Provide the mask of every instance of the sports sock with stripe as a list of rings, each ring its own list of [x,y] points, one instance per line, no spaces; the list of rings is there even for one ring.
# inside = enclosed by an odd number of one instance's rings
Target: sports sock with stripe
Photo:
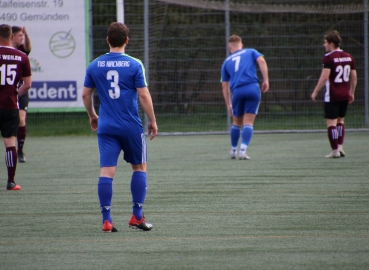
[[[14,146],[10,147],[6,147],[5,161],[6,163],[8,175],[8,182],[14,182],[14,179],[16,170],[17,162],[17,158],[16,147]]]
[[[337,124],[338,138],[338,145],[343,145],[344,141],[345,130],[344,125],[343,123],[339,123]]]
[[[337,150],[338,148],[338,134],[336,126],[331,126],[329,127],[328,128],[328,136],[329,140],[332,150]]]

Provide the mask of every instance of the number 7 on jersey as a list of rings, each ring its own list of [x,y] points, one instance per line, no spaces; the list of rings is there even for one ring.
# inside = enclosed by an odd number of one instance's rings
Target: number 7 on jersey
[[[238,56],[236,56],[232,58],[232,61],[235,61],[235,71],[236,73],[239,69],[240,59],[242,57]]]

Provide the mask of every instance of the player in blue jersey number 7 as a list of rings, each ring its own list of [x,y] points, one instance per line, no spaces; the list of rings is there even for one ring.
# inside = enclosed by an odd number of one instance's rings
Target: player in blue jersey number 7
[[[259,82],[256,69],[256,63],[257,63],[263,78],[261,89],[265,94],[269,89],[268,67],[263,55],[256,50],[251,48],[243,49],[242,39],[236,35],[231,35],[228,40],[228,47],[231,54],[224,62],[222,66],[221,73],[222,91],[229,114],[232,116],[233,122],[230,132],[231,144],[231,148],[230,155],[232,159],[236,158],[237,147],[240,135],[242,139],[238,157],[242,160],[247,160],[251,158],[246,154],[246,150],[251,140],[253,133],[253,127],[260,103],[261,97]]]
[[[138,109],[138,100],[149,119],[148,130],[151,140],[156,136],[158,130],[151,96],[147,87],[144,68],[141,61],[125,54],[125,48],[129,41],[128,34],[129,28],[120,22],[112,22],[108,29],[106,39],[110,48],[110,52],[95,59],[87,68],[82,96],[84,104],[90,120],[90,124],[93,130],[97,131],[100,157],[100,176],[98,182],[98,194],[102,216],[102,232],[116,232],[110,213],[113,191],[112,184],[115,173],[119,155],[123,150],[125,161],[131,164],[133,171],[130,187],[132,195],[133,213],[128,223],[130,227],[147,231],[151,230],[153,226],[145,220],[142,209],[146,195],[147,185],[146,167],[147,157],[147,149],[145,136]],[[100,101],[99,117],[95,112],[92,98],[94,89],[96,88]]]

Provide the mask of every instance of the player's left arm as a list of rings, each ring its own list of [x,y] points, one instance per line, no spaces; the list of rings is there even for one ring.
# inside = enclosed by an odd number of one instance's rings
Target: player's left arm
[[[83,88],[82,97],[85,108],[90,119],[90,123],[92,130],[97,131],[98,123],[98,117],[94,108],[93,103],[93,93],[94,89],[93,88],[89,88],[84,86]]]
[[[256,61],[257,61],[259,68],[263,78],[262,88],[262,92],[265,93],[269,90],[269,82],[268,71],[268,67],[266,61],[263,56],[259,56]]]
[[[330,68],[324,68],[321,73],[321,75],[315,88],[311,96],[312,101],[316,102],[316,97],[318,93],[326,83],[328,81],[330,74],[331,71]]]
[[[352,103],[354,100],[354,95],[357,83],[357,74],[356,70],[351,70],[350,73],[350,96],[349,103]]]
[[[24,61],[23,65],[21,77],[22,77],[22,83],[20,87],[18,89],[18,96],[21,96],[27,92],[30,88],[32,84],[32,77],[31,68],[30,64],[29,59],[26,55]]]
[[[24,28],[23,26],[22,31],[24,35],[24,43],[23,45],[24,49],[28,52],[30,52],[32,48],[31,41],[27,31],[25,27]]]
[[[149,119],[148,128],[148,133],[150,136],[150,140],[151,140],[157,135],[158,129],[152,100],[151,95],[147,87],[145,86],[146,87],[141,87],[137,88],[137,90],[139,98],[140,103],[144,111]]]
[[[18,96],[21,96],[29,90],[32,84],[32,76],[28,76],[26,77],[22,77],[23,82],[21,86],[19,87],[18,92]]]

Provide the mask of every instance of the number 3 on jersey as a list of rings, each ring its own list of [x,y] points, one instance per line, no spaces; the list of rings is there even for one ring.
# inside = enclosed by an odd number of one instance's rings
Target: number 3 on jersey
[[[336,70],[337,74],[334,81],[336,83],[348,82],[349,81],[349,77],[351,69],[350,65],[345,65],[344,67],[340,65],[338,67],[337,65],[335,72]]]
[[[115,70],[109,70],[107,73],[107,80],[112,82],[110,84],[110,86],[114,89],[108,89],[110,98],[114,99],[118,99],[120,96],[119,78],[119,73]]]

